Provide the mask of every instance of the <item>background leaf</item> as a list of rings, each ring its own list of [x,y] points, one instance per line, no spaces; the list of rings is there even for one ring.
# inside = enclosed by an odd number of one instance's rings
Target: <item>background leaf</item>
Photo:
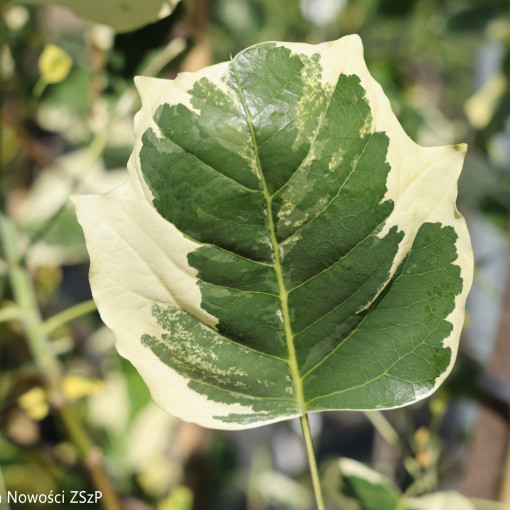
[[[23,0],[23,3],[44,4],[58,5],[72,10],[78,16],[92,21],[98,23],[111,26],[115,31],[120,32],[130,31],[148,24],[171,14],[179,0],[145,0],[143,3],[136,0],[111,0],[107,1],[97,0],[78,1],[72,0]]]
[[[340,506],[344,510],[446,510],[450,509],[461,510],[474,510],[475,506],[469,499],[457,492],[451,491],[439,492],[415,498],[406,498],[393,484],[389,479],[359,462],[348,458],[342,458],[329,464],[324,474],[324,485],[329,494]],[[498,506],[496,502],[488,504]]]
[[[375,471],[352,459],[343,458],[329,464],[324,474],[324,485],[330,496],[346,510],[410,510],[403,501],[401,492],[385,477]]]
[[[475,510],[475,507],[468,498],[459,493],[451,491],[440,492],[408,500],[412,506],[413,510],[448,510],[454,508],[457,510]]]

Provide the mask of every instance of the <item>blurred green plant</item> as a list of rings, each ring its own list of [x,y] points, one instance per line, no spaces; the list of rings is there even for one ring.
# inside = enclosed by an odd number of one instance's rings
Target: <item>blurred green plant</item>
[[[330,464],[325,475],[325,484],[332,495],[339,503],[343,510],[428,510],[446,508],[454,508],[458,510],[476,510],[474,504],[467,498],[458,493],[452,492],[444,492],[423,496],[419,498],[410,498],[403,494],[394,486],[390,480],[360,463],[351,459],[340,459]]]
[[[359,32],[365,43],[367,64],[388,95],[398,118],[412,138],[424,145],[465,140],[471,145],[460,187],[461,202],[507,229],[510,198],[509,112],[510,6],[506,0],[436,0],[432,1],[362,0],[319,2],[288,0],[212,0],[208,2],[184,0],[171,16],[139,30],[118,34],[113,28],[88,24],[49,6],[2,2],[1,89],[2,101],[0,158],[4,227],[12,232],[19,249],[14,271],[32,286],[36,299],[31,301],[42,317],[36,321],[62,371],[61,384],[70,376],[82,378],[84,385],[101,381],[104,389],[65,403],[103,454],[108,473],[124,505],[191,504],[187,496],[171,494],[183,484],[193,488],[195,508],[241,506],[245,499],[252,510],[285,505],[285,495],[260,480],[273,480],[271,461],[265,463],[258,483],[244,473],[239,447],[233,454],[231,440],[218,435],[212,443],[186,425],[171,423],[151,405],[149,396],[131,365],[112,356],[112,336],[101,328],[85,282],[87,256],[82,235],[67,197],[73,192],[103,193],[122,182],[120,167],[124,167],[132,144],[132,115],[137,106],[131,78],[154,64],[145,74],[172,77],[185,67],[197,38],[192,10],[202,12],[203,43],[213,60],[200,60],[202,65],[225,60],[243,48],[266,39],[316,43]],[[0,494],[5,508],[5,491],[93,490],[77,449],[34,362],[21,321],[24,314],[15,300],[3,235],[0,268],[0,405]],[[389,414],[390,421],[407,423],[409,441],[393,446],[403,454],[391,467],[374,459],[402,487],[427,492],[455,478],[463,463],[454,452],[465,445],[464,431],[445,442],[442,430],[428,429],[428,446],[419,459],[413,448],[415,433],[423,424],[414,425],[410,417],[421,416],[425,409],[419,405],[411,412],[395,411]],[[47,44],[54,44],[70,55],[74,64],[64,81],[46,86],[38,98],[33,92],[41,77],[36,65]],[[462,363],[448,384],[451,394],[446,407],[452,412],[460,395],[476,403],[481,395],[469,366]],[[21,397],[34,390],[31,396],[46,415],[41,421],[30,417]],[[215,488],[199,484],[199,466],[214,474]],[[151,435],[157,422],[159,446],[143,449],[144,440]],[[429,454],[437,477],[425,475],[421,464]],[[177,451],[176,444],[195,444],[195,450]],[[393,435],[378,420],[377,429],[389,439]],[[125,455],[133,444],[141,445],[135,456]],[[144,25],[148,20],[141,15],[135,22]],[[403,436],[398,426],[392,437]]]

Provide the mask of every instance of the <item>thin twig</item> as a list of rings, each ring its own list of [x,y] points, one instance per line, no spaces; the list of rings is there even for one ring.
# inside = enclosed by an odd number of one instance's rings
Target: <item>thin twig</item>
[[[46,335],[49,335],[60,327],[77,318],[97,310],[97,307],[93,299],[86,301],[70,307],[63,311],[53,316],[43,324],[43,328]]]
[[[366,417],[372,424],[377,431],[385,440],[389,444],[397,448],[401,449],[401,442],[400,437],[398,433],[384,415],[379,411],[368,411],[364,413]]]
[[[403,466],[413,479],[418,480],[424,475],[421,468],[406,444],[386,417],[379,411],[374,410],[376,411],[368,411],[363,413],[372,424],[377,431],[383,438],[389,444],[398,450],[402,458]]]

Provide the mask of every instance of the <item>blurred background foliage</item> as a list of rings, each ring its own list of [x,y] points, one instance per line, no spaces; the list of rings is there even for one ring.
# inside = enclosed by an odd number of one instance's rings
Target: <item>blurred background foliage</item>
[[[2,1],[1,6],[1,143],[0,386],[0,509],[7,508],[5,492],[45,493],[75,490],[103,491],[102,509],[229,510],[310,509],[312,498],[304,450],[296,423],[284,423],[237,433],[209,431],[167,416],[154,405],[136,370],[116,353],[111,332],[102,325],[92,302],[87,278],[88,262],[82,233],[67,197],[73,193],[106,192],[126,179],[125,166],[133,145],[132,118],[139,105],[132,78],[138,74],[168,78],[226,59],[250,45],[270,39],[317,43],[355,32],[362,36],[368,68],[383,87],[408,135],[422,145],[469,143],[469,150],[459,189],[459,209],[468,218],[477,266],[458,363],[444,387],[432,398],[409,408],[383,413],[332,413],[311,416],[321,466],[341,456],[359,460],[386,475],[409,497],[439,490],[458,490],[471,497],[472,508],[501,508],[482,499],[510,503],[510,457],[507,453],[510,364],[508,265],[508,225],[510,202],[510,2],[504,0],[249,0],[115,1]],[[487,433],[480,420],[486,410],[500,420],[499,432]]]

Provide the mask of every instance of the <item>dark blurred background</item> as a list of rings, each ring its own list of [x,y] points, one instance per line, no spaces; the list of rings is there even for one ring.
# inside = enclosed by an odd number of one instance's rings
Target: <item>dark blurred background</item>
[[[321,467],[341,456],[356,459],[387,475],[410,496],[437,490],[456,490],[471,498],[475,508],[504,508],[481,501],[488,499],[510,504],[510,465],[508,425],[510,398],[510,298],[508,221],[510,205],[510,6],[509,0],[182,0],[178,3],[150,0],[143,13],[130,14],[130,2],[69,0],[22,2],[2,1],[1,90],[1,177],[4,230],[0,266],[0,443],[0,509],[8,508],[5,491],[46,494],[74,490],[103,490],[103,508],[175,510],[308,510],[314,505],[299,424],[283,423],[241,432],[210,431],[169,417],[153,404],[137,372],[115,352],[112,333],[103,326],[90,299],[87,257],[83,237],[68,199],[70,193],[105,192],[125,180],[125,166],[133,145],[132,117],[140,105],[132,83],[136,74],[173,78],[179,71],[191,71],[225,60],[251,44],[272,40],[318,43],[358,32],[363,39],[368,69],[381,84],[406,132],[422,146],[468,143],[469,149],[459,188],[459,209],[468,221],[475,254],[475,284],[469,298],[466,322],[455,370],[436,395],[409,408],[374,414],[333,412],[310,416]],[[12,281],[13,259],[29,291],[25,299],[44,339],[34,340],[27,331],[27,321],[20,318]],[[49,374],[55,374],[62,391],[52,394]],[[44,352],[37,354],[37,341],[45,341]]]

